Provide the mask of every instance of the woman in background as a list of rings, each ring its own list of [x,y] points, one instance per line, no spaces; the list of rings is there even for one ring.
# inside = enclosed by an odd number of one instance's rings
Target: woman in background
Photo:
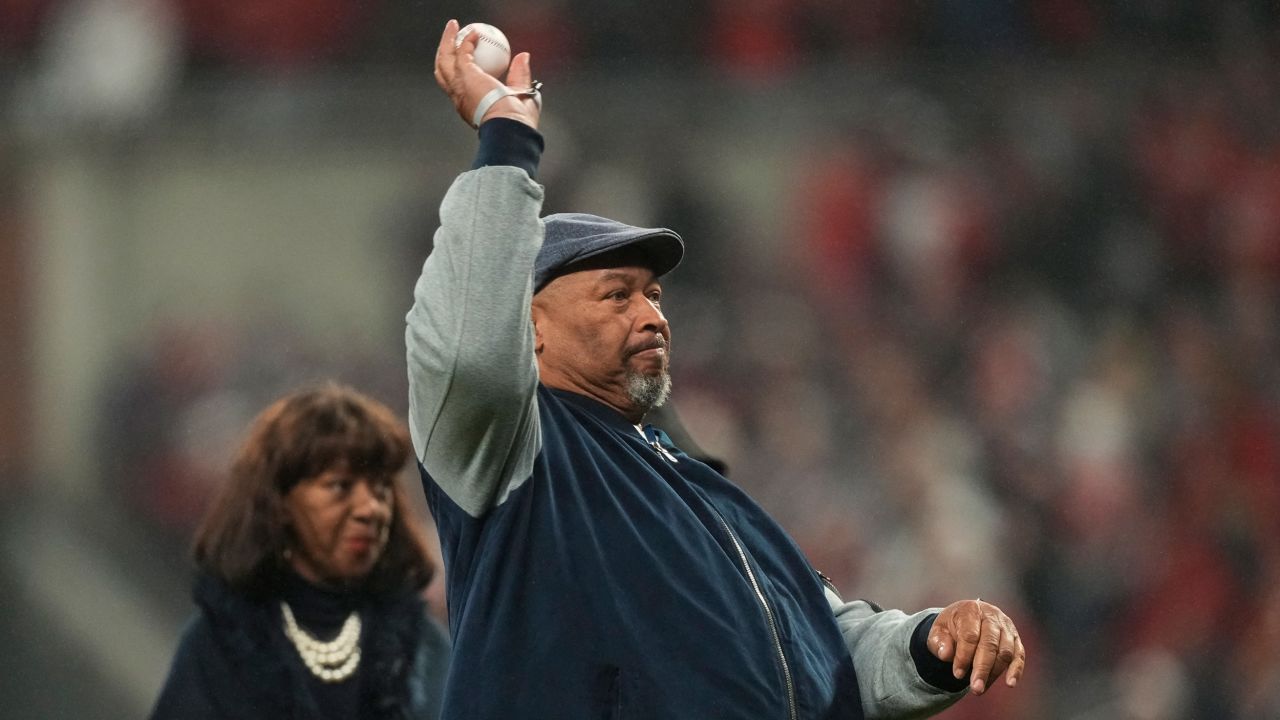
[[[200,611],[185,630],[152,719],[174,718],[329,718],[436,718],[448,654],[444,633],[427,615],[421,593],[435,571],[398,480],[411,452],[407,431],[388,408],[349,388],[332,384],[287,395],[270,406],[257,417],[233,464],[230,478],[201,523],[194,546],[199,573],[193,594]]]

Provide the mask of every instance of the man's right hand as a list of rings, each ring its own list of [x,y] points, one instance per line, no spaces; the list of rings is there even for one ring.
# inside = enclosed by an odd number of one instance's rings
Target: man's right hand
[[[459,30],[459,23],[452,19],[447,22],[436,54],[434,75],[439,85],[449,97],[458,113],[469,126],[472,122],[474,113],[481,100],[491,91],[504,85],[499,80],[481,70],[474,62],[474,53],[480,33],[469,33],[456,48],[455,40]],[[481,119],[481,123],[492,118],[504,117],[522,122],[536,129],[540,115],[540,107],[532,98],[525,96],[508,96],[499,100],[491,106]],[[532,78],[529,52],[521,52],[514,57],[507,72],[507,87],[522,91],[532,86]]]
[[[958,679],[968,675],[972,692],[980,696],[1003,674],[1009,687],[1014,686],[1022,676],[1026,663],[1026,650],[1012,620],[998,606],[977,599],[955,602],[943,609],[935,620],[927,641],[930,651],[941,660],[952,663],[953,673]]]

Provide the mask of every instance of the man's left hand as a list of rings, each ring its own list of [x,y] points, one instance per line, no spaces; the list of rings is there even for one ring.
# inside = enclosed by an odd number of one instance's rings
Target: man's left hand
[[[954,675],[958,678],[969,677],[969,686],[974,694],[981,695],[1003,674],[1007,686],[1013,687],[1023,674],[1026,660],[1025,648],[1011,619],[998,606],[979,600],[964,600],[952,604],[943,609],[935,620],[927,641],[928,648],[939,659],[951,662]]]

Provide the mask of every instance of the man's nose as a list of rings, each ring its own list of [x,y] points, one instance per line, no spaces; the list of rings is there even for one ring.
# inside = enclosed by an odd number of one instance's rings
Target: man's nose
[[[637,320],[640,326],[641,331],[655,332],[666,336],[668,328],[668,323],[659,306],[646,296],[643,300]]]

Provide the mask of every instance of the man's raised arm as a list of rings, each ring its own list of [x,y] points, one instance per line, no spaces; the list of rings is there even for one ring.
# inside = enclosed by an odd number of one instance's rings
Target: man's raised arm
[[[406,341],[410,391],[410,428],[417,458],[434,481],[463,511],[477,518],[502,499],[513,483],[528,477],[539,446],[536,401],[537,376],[530,313],[533,263],[543,238],[539,217],[544,191],[534,180],[543,142],[536,129],[540,107],[531,94],[506,94],[502,83],[480,70],[473,62],[476,33],[454,47],[459,24],[451,20],[446,26],[436,57],[435,77],[468,124],[486,96],[501,96],[480,117],[480,143],[475,169],[458,177],[443,200],[434,245],[415,289],[414,304],[407,317]],[[513,60],[507,77],[513,89],[531,87],[529,55],[523,52]]]

